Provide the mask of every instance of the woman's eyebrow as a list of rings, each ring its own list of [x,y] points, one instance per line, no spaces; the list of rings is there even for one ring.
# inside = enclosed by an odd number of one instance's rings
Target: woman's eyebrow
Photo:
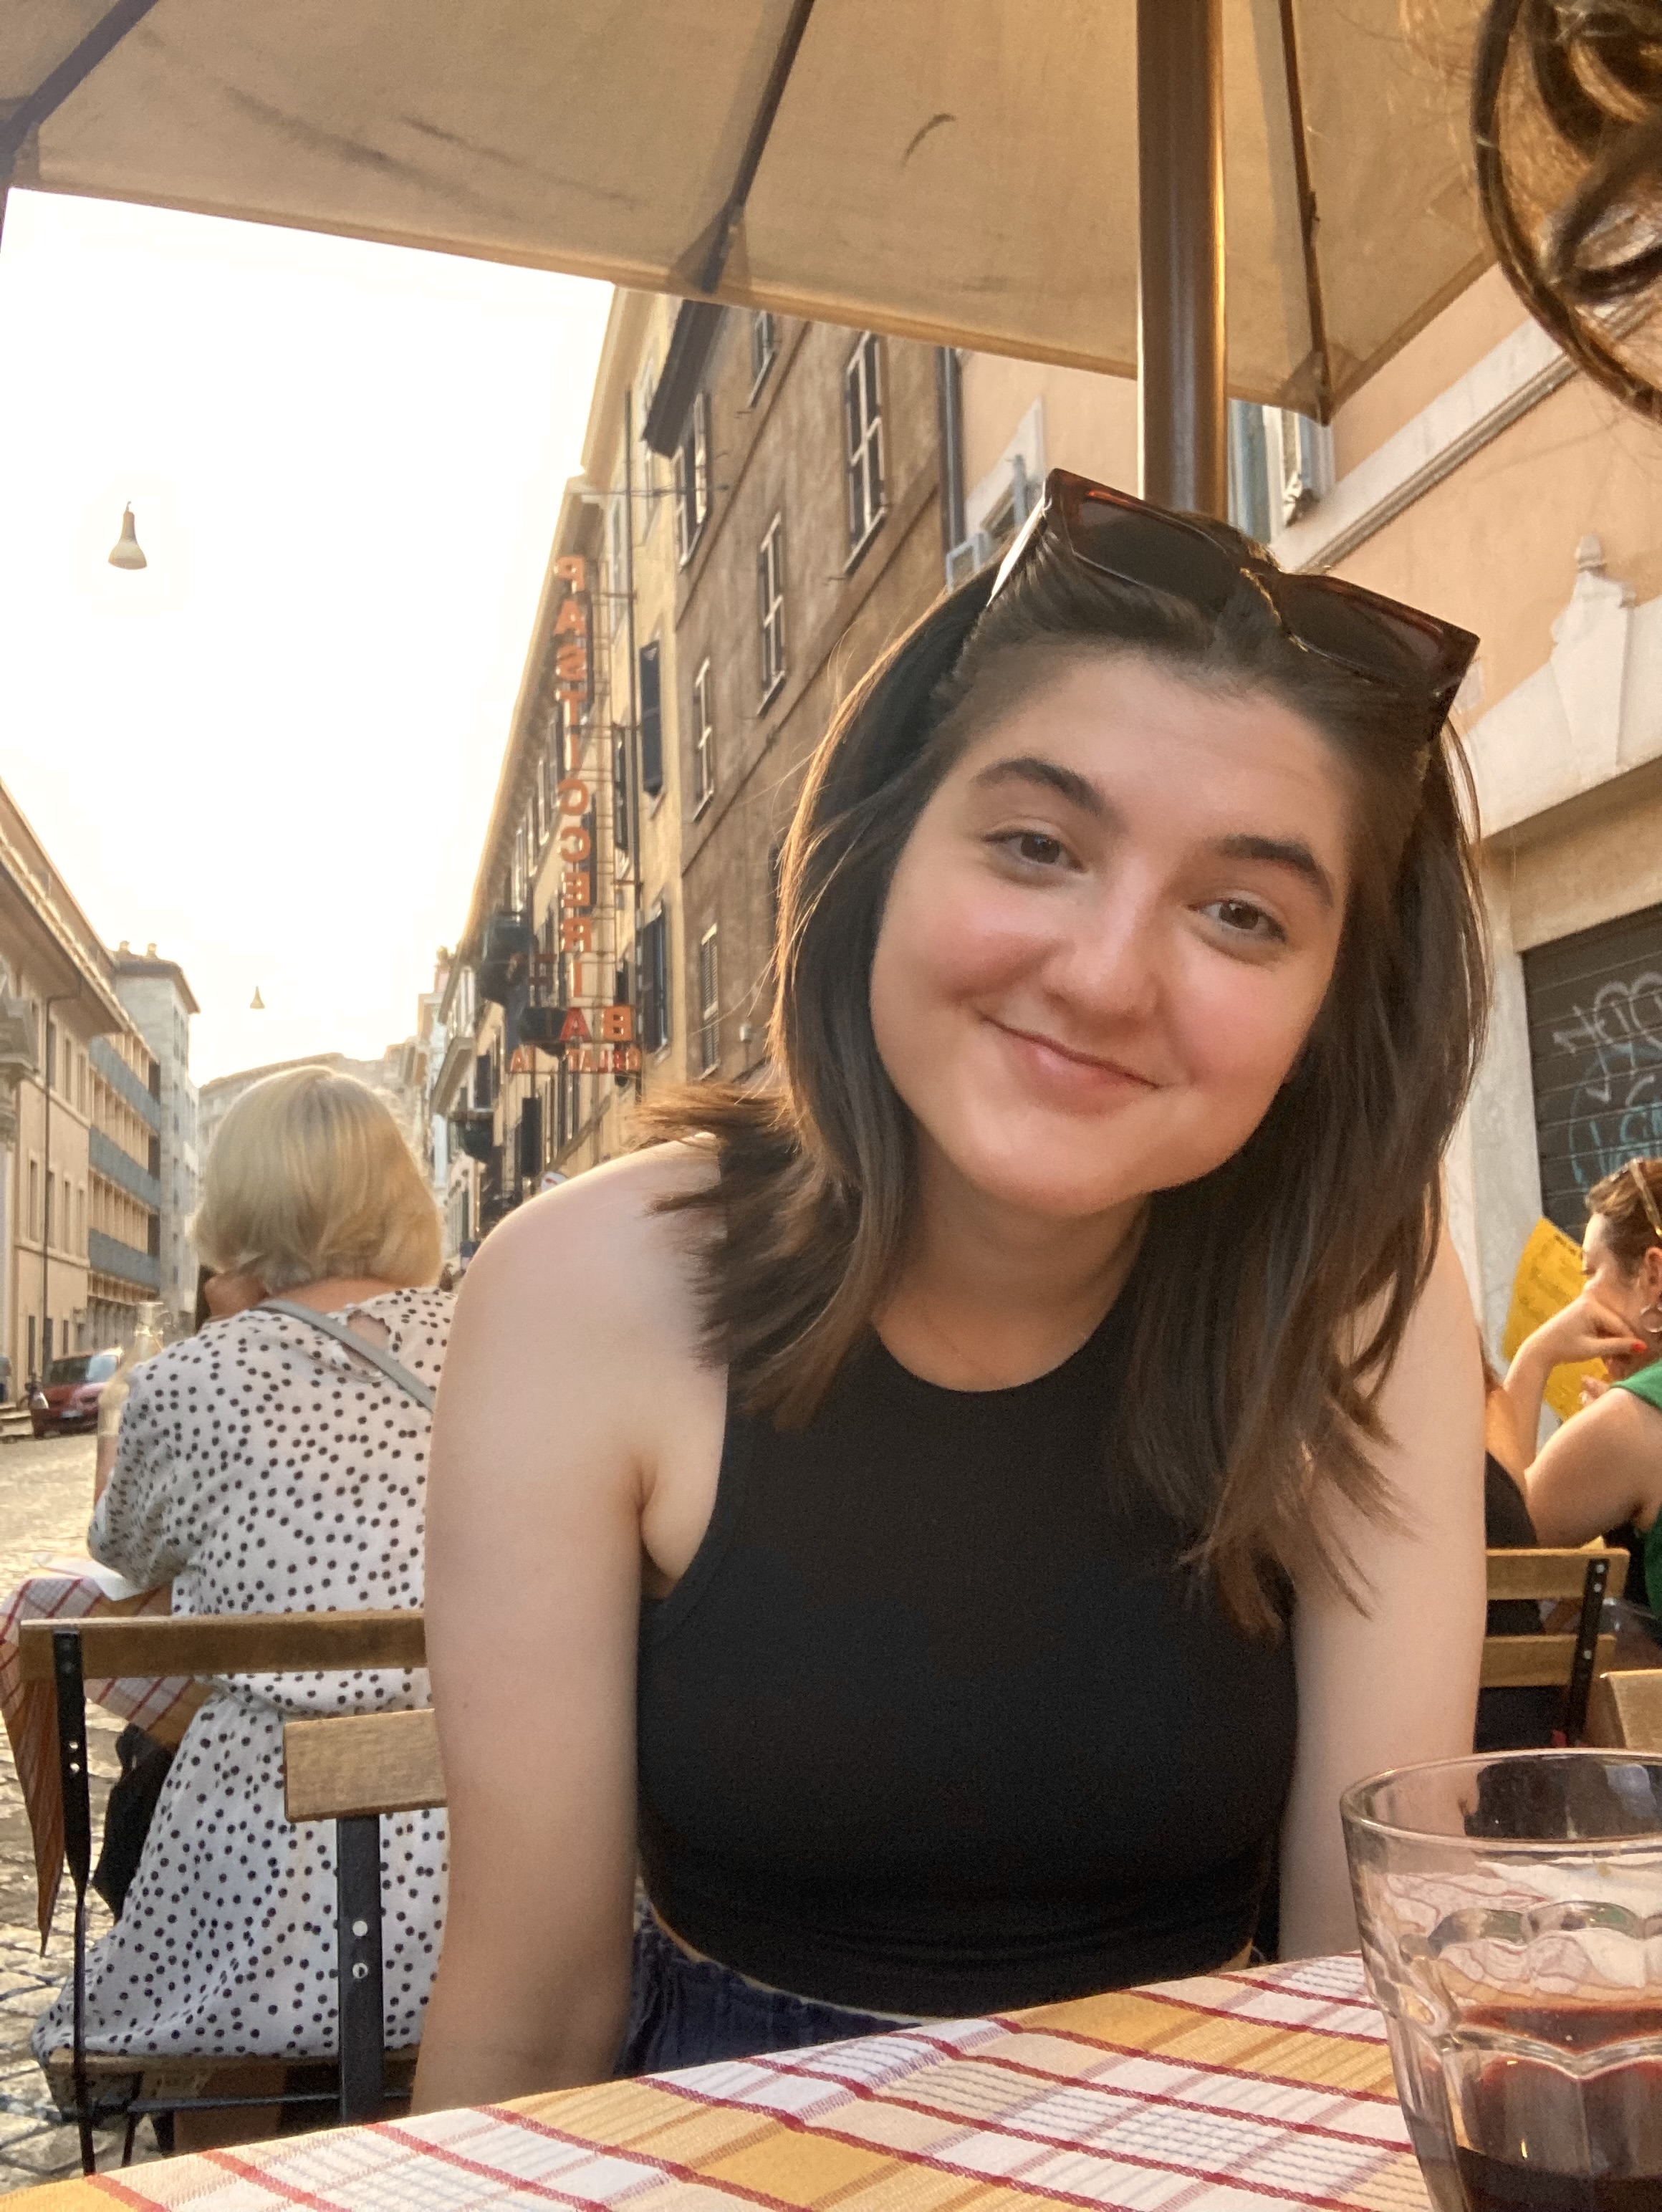
[[[1299,839],[1280,839],[1242,833],[1221,839],[1215,848],[1224,858],[1264,861],[1286,867],[1306,880],[1330,911],[1336,906],[1337,900],[1333,881],[1307,844]]]
[[[1050,788],[1095,818],[1108,819],[1115,811],[1098,787],[1080,773],[1038,756],[1027,755],[1010,757],[993,763],[977,773],[972,781],[977,787],[989,787],[1006,781],[1027,781]]]
[[[996,761],[977,773],[972,781],[975,787],[986,788],[1012,781],[1034,783],[1053,791],[1096,820],[1111,823],[1118,818],[1118,811],[1098,786],[1079,772],[1038,755],[1023,755]],[[1306,881],[1330,911],[1339,903],[1332,879],[1305,841],[1241,833],[1220,839],[1214,848],[1223,858],[1263,861],[1285,867]]]

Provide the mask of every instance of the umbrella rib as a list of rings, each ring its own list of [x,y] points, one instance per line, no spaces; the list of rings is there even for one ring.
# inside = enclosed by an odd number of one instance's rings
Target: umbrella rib
[[[48,118],[151,9],[156,0],[117,0],[115,3],[34,90],[22,100],[0,125],[0,180],[8,180],[15,157],[31,131]]]
[[[1284,68],[1305,271],[1307,309],[1316,365],[1318,420],[1326,424],[1332,417],[1332,376],[1316,239],[1318,213],[1312,180],[1303,108],[1294,0],[1279,0]]]
[[[791,13],[776,52],[730,190],[707,236],[709,246],[694,281],[699,293],[713,295],[725,270],[733,241],[771,132],[815,0],[793,0]]]

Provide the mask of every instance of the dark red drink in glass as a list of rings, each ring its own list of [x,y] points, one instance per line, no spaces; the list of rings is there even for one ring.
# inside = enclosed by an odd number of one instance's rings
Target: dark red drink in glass
[[[1386,2020],[1398,2092],[1430,2195],[1442,2212],[1662,2212],[1662,1759],[1620,1752],[1519,1753],[1403,1770],[1358,1786],[1343,1801],[1346,1836],[1368,1979]]]

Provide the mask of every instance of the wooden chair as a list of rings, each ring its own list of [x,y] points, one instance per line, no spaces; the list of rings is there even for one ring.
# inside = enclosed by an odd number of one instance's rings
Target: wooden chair
[[[342,2118],[348,2121],[379,2118],[387,2094],[382,1989],[383,1964],[380,1816],[444,1806],[447,1799],[435,1717],[429,1709],[290,1720],[283,1729],[285,1808],[289,1822],[334,1820],[337,1841],[338,1959],[338,2041]]]
[[[1568,1600],[1580,1605],[1575,1632],[1494,1635],[1484,1638],[1482,1687],[1562,1687],[1565,1692],[1562,1727],[1567,1743],[1580,1743],[1586,1729],[1589,1698],[1595,1679],[1608,1673],[1615,1655],[1615,1638],[1599,1633],[1602,1610],[1613,1567],[1621,1553],[1600,1545],[1585,1550],[1554,1549],[1490,1550],[1488,1553],[1488,1598],[1492,1601]]]
[[[1587,1742],[1598,1747],[1629,1749],[1651,1754],[1662,1754],[1662,1668],[1620,1669],[1602,1675],[1595,1685],[1587,1735]]]
[[[85,1682],[124,1676],[169,1677],[421,1668],[425,1663],[424,1616],[408,1610],[273,1615],[158,1615],[26,1622],[20,1633],[20,1676],[24,1682],[52,1682],[56,1693],[65,1861],[74,1890],[72,2042],[69,2056],[83,2172],[95,2172],[90,2082],[139,2080],[140,2094],[125,2102],[126,2133],[122,2163],[129,2162],[137,2121],[145,2112],[226,2110],[272,2102],[269,2084],[254,2094],[211,2094],[214,2080],[248,2072],[248,2063],[170,2052],[89,2058],[85,2050],[85,1964],[87,1898],[93,1842],[88,1773]],[[341,2066],[338,2096],[343,2118],[379,2118],[349,2104],[346,2067]],[[289,2103],[336,2102],[338,2092],[326,2088],[287,2095]],[[379,1919],[379,1854],[372,1877]],[[376,2037],[379,2051],[380,2024],[377,1996]],[[344,1971],[342,1992],[352,1984]]]

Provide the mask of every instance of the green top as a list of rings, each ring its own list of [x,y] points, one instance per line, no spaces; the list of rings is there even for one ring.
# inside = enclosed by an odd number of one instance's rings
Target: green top
[[[1643,1566],[1650,1610],[1662,1618],[1662,1512],[1659,1514],[1644,1537]],[[1611,1387],[1629,1390],[1662,1413],[1662,1359],[1648,1364],[1635,1374],[1616,1383]]]

